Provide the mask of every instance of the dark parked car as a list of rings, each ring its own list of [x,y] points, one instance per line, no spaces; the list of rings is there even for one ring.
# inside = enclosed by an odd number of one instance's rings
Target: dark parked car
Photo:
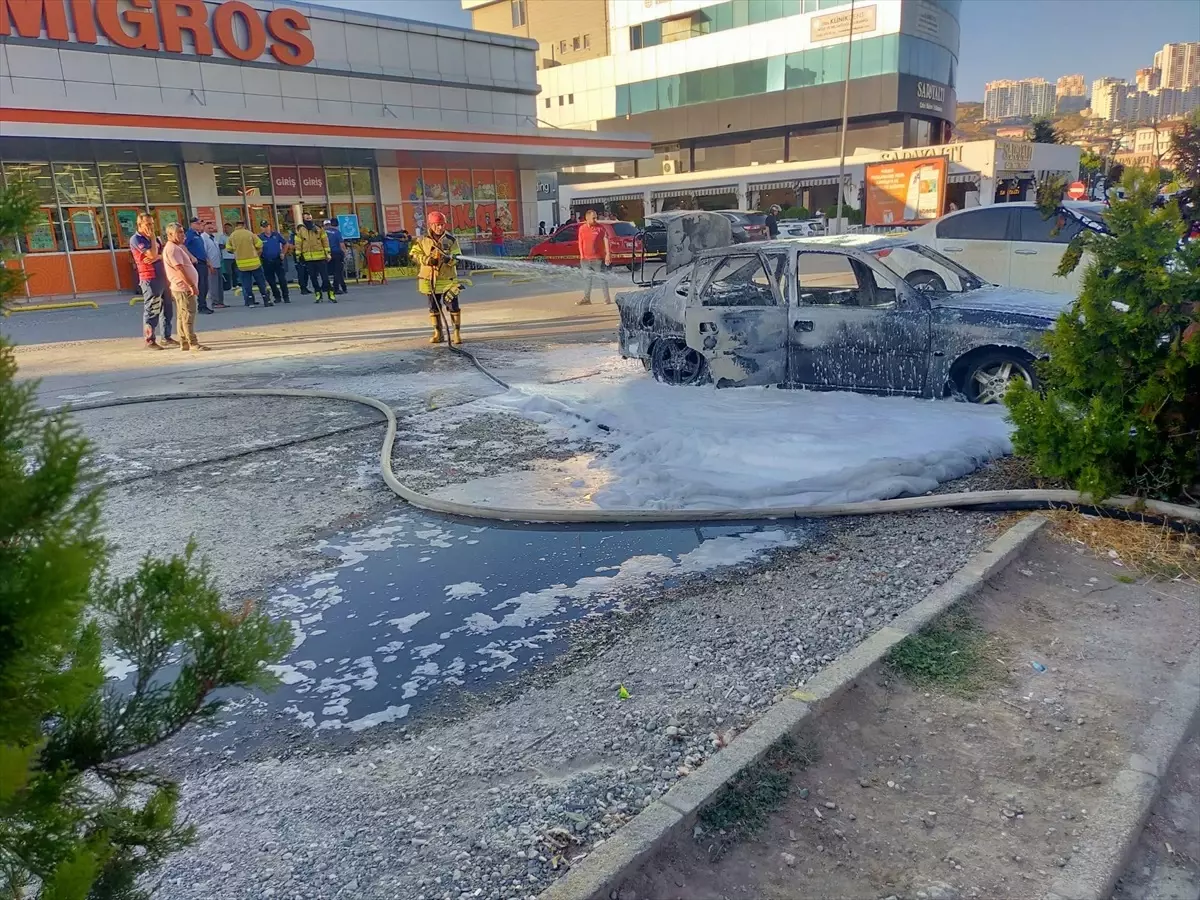
[[[647,217],[641,235],[641,239],[645,254],[648,257],[665,254],[667,245],[667,233],[666,224],[662,219],[655,217]]]
[[[765,213],[730,210],[718,210],[717,212],[731,222],[734,243],[742,243],[765,240],[769,239],[769,231],[766,221],[767,217]]]
[[[1013,378],[1037,384],[1033,361],[1043,354],[1039,338],[1072,299],[1067,295],[997,287],[926,246],[906,238],[840,237],[780,240],[706,250],[660,285],[616,295],[620,315],[619,344],[622,357],[640,359],[660,382],[690,384],[711,380],[719,386],[774,385],[934,397],[960,394],[972,402],[999,403]],[[911,272],[936,272],[944,289],[914,286],[905,279]]]

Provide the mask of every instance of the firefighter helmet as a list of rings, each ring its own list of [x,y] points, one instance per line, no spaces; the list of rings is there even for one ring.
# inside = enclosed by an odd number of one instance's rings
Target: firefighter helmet
[[[427,224],[431,227],[437,225],[446,226],[446,218],[443,212],[435,210],[429,213],[427,217]]]

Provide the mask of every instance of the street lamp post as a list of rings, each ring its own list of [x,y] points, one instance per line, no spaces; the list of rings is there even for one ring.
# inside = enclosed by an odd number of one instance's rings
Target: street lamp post
[[[851,0],[850,9],[850,27],[847,45],[847,59],[844,82],[843,103],[839,158],[839,168],[837,186],[836,220],[839,233],[841,229],[846,149],[846,142],[848,123],[848,105],[849,85],[851,70],[852,46],[854,25],[855,1]]]

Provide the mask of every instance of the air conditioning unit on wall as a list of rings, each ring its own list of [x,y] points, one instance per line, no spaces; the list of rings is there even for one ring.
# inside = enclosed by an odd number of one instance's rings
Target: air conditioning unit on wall
[[[662,175],[672,175],[676,174],[676,161],[672,159],[665,159],[662,163]]]

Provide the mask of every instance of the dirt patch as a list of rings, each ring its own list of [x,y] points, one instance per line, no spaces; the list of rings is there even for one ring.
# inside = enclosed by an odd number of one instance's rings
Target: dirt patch
[[[1178,665],[1200,640],[1200,588],[1190,584],[1127,583],[1128,570],[1058,538],[1044,537],[962,609],[985,635],[994,636],[995,667],[990,682],[965,693],[950,686],[917,687],[887,667],[864,679],[817,723],[811,737],[820,752],[820,763],[793,772],[787,795],[766,826],[730,848],[702,827],[664,850],[622,888],[620,898],[688,900],[842,898],[937,900],[1028,897],[1043,891],[1086,834],[1089,816],[1177,674]]]

